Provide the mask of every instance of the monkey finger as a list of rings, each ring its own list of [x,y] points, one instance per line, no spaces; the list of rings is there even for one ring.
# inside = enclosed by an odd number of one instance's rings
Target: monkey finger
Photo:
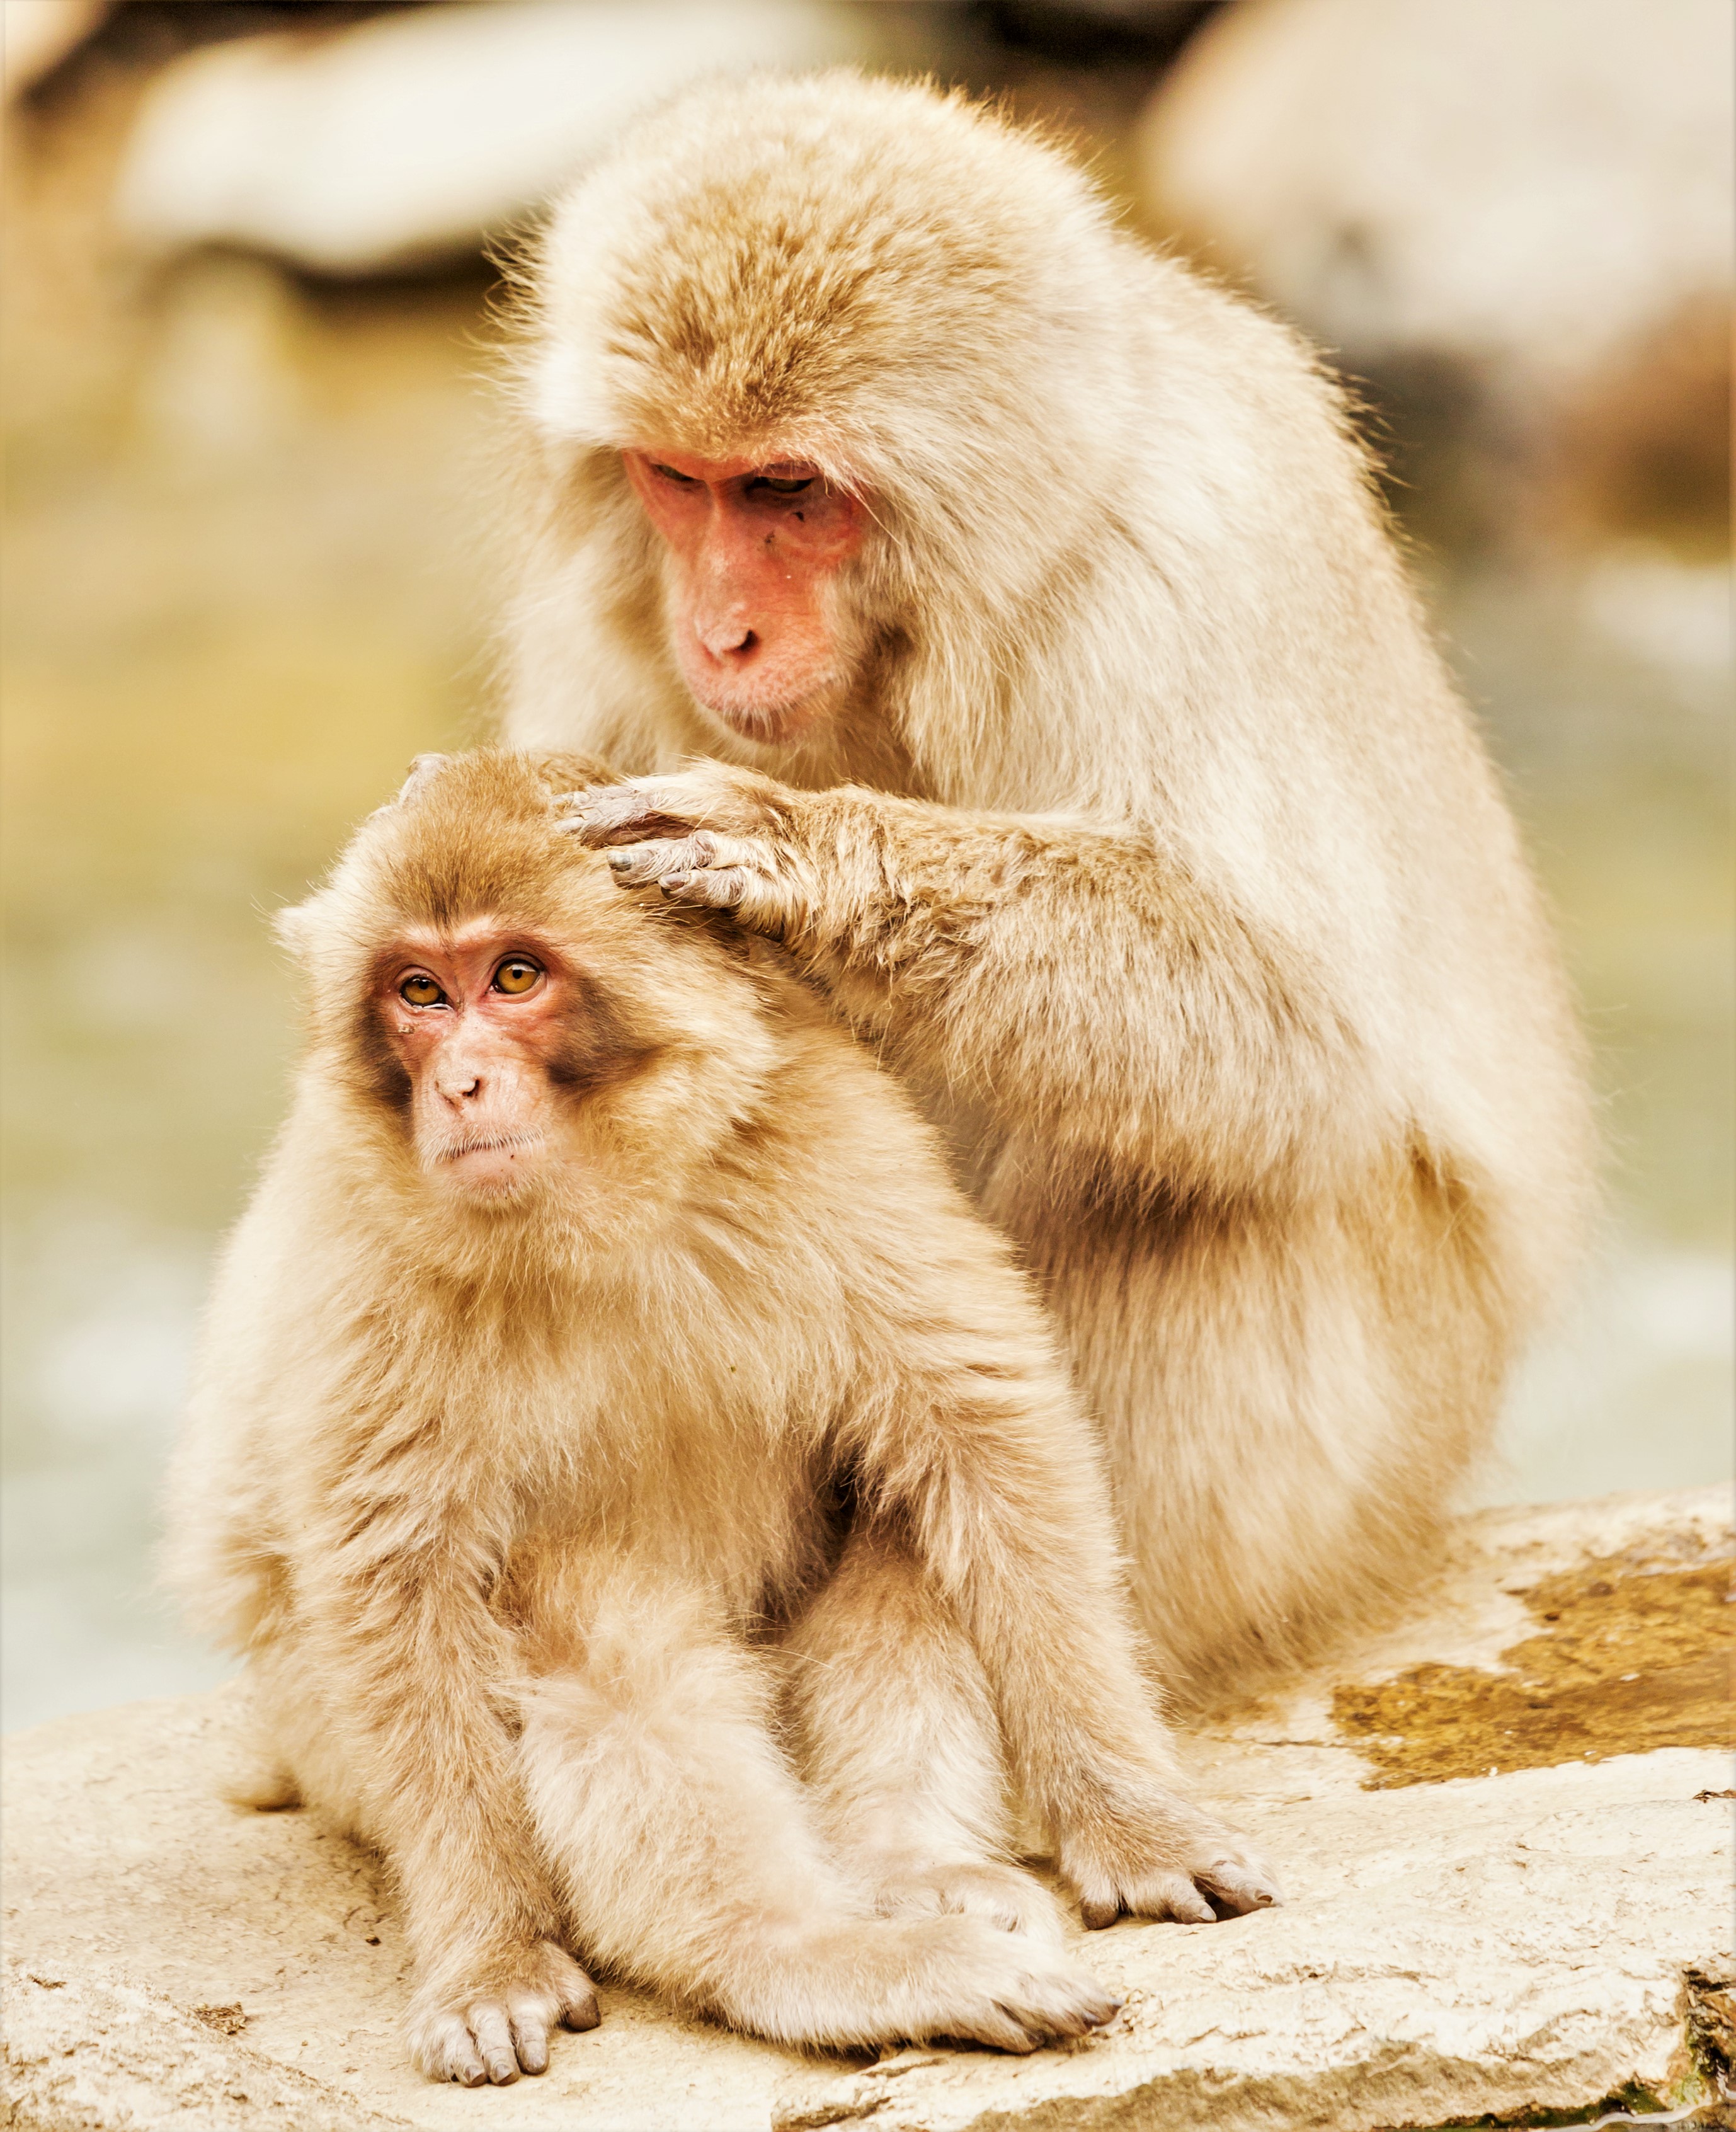
[[[1013,2055],[1028,2055],[1048,2038],[1032,2032],[1001,2005],[990,2001],[962,2019],[949,2016],[946,2034],[951,2039],[981,2043]]]
[[[1216,1922],[1216,1914],[1208,1899],[1196,1887],[1192,1878],[1182,1872],[1152,1874],[1125,1894],[1126,1907],[1138,1915],[1186,1923],[1208,1923]]]
[[[704,868],[691,872],[674,872],[664,877],[660,885],[664,894],[672,900],[711,908],[738,909],[749,900],[756,883],[749,869],[740,866],[722,869]]]
[[[561,1988],[558,2018],[568,2030],[582,2032],[596,2028],[600,2024],[600,2008],[595,1991],[589,1981],[580,1972],[576,1981]]]
[[[1081,1918],[1087,1930],[1101,1930],[1114,1924],[1122,1913],[1122,1905],[1118,1892],[1106,1881],[1081,1888],[1080,1897]]]
[[[516,2005],[512,2010],[511,2024],[511,2042],[519,2064],[526,2073],[540,2074],[547,2069],[549,2057],[546,2014],[540,2005]]]
[[[487,2077],[484,2064],[474,2045],[468,2024],[455,2014],[441,2016],[422,2030],[415,2054],[423,2070],[439,2077],[470,2087],[483,2086]]]
[[[708,833],[678,839],[656,838],[617,847],[607,852],[607,863],[619,885],[630,887],[645,885],[674,874],[684,874],[709,863],[712,840]]]
[[[490,1999],[472,2002],[466,2016],[491,2083],[506,2086],[517,2079],[520,2069],[513,2040],[511,2025],[506,2007],[500,2000]]]
[[[559,795],[554,803],[562,828],[577,835],[587,843],[600,842],[613,832],[635,825],[651,812],[645,795],[633,784],[590,787],[577,793]]]
[[[1089,1974],[1069,1968],[1032,1970],[1019,1979],[1015,1989],[996,1995],[991,2010],[995,2018],[1015,2024],[1024,2037],[1022,2045],[1006,2042],[1002,2033],[989,2033],[990,2023],[984,2022],[979,2038],[1005,2049],[1024,2050],[1073,2039],[1112,2020],[1124,2003],[1120,1996],[1105,1989]]]
[[[1259,1909],[1282,1905],[1284,1897],[1271,1875],[1244,1861],[1224,1858],[1194,1871],[1195,1883],[1238,1915]]]
[[[698,795],[689,780],[665,777],[586,789],[579,793],[559,795],[554,802],[559,827],[592,845],[601,845],[620,833],[656,826],[684,829],[692,824]]]

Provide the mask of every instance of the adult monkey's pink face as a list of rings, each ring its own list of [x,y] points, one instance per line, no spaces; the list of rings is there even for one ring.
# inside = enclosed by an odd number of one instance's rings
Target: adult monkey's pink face
[[[799,740],[846,684],[854,660],[845,637],[837,574],[861,544],[864,514],[860,501],[831,484],[809,463],[707,460],[667,449],[624,451],[625,469],[674,563],[673,644],[683,677],[697,700],[726,727],[744,738],[774,745]]]

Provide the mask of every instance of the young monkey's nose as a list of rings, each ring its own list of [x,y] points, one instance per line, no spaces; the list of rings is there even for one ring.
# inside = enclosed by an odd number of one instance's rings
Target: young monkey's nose
[[[477,1073],[461,1066],[455,1066],[436,1074],[435,1083],[438,1092],[449,1101],[458,1102],[476,1095],[481,1088],[481,1077]]]

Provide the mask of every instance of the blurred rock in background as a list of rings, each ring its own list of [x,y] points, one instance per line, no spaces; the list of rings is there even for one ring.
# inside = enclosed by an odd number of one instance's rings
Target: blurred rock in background
[[[1583,0],[1516,7],[1506,0],[1248,0],[1211,24],[1153,96],[1139,128],[1139,179],[1146,211],[1187,247],[1302,324],[1388,408],[1401,468],[1422,449],[1469,454],[1470,465],[1427,467],[1441,535],[1460,541],[1642,533],[1710,550],[1728,540],[1730,295],[1736,229],[1730,114],[1736,17],[1727,0]]]
[[[1517,1386],[1494,1496],[1528,1500],[1716,1479],[1730,1458],[1731,961],[1727,775],[1730,664],[1722,406],[1731,94],[1725,0],[984,0],[971,6],[484,0],[474,6],[139,0],[112,9],[3,0],[11,103],[3,138],[3,749],[5,1304],[5,1724],[200,1683],[223,1671],[151,1598],[152,1507],[211,1253],[281,1114],[296,1002],[265,916],[302,891],[415,753],[487,732],[496,483],[487,379],[496,280],[481,247],[633,107],[712,63],[842,52],[958,81],[1072,135],[1135,227],[1187,243],[1326,340],[1361,387],[1449,653],[1487,728],[1556,906],[1596,1048],[1611,1148],[1610,1231],[1575,1316]]]
[[[0,67],[7,99],[22,94],[53,70],[96,27],[108,11],[106,0],[7,0],[0,9]]]
[[[850,10],[814,0],[598,1],[575,7],[544,0],[499,0],[491,6],[430,5],[333,31],[314,26],[197,50],[165,66],[144,98],[119,179],[120,218],[131,231],[158,248],[223,242],[254,247],[321,272],[344,274],[401,268],[469,253],[539,204],[635,113],[691,78],[719,70],[897,60],[900,11]]]

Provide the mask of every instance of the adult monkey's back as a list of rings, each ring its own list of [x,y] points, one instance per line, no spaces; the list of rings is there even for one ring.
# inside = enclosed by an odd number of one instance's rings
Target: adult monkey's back
[[[966,1177],[1043,1280],[1109,1444],[1142,1613],[1170,1684],[1196,1695],[1284,1657],[1403,1586],[1490,1427],[1507,1367],[1572,1264],[1588,1194],[1590,1133],[1573,1019],[1537,899],[1488,762],[1426,633],[1336,391],[1290,333],[1120,233],[1081,175],[1042,141],[932,91],[837,75],[698,89],[645,122],[558,207],[532,276],[521,385],[538,494],[510,639],[512,739],[597,751],[656,785],[594,796],[574,812],[582,834],[635,843],[621,878],[736,907],[742,922],[775,934],[912,1080],[951,1135]]]

